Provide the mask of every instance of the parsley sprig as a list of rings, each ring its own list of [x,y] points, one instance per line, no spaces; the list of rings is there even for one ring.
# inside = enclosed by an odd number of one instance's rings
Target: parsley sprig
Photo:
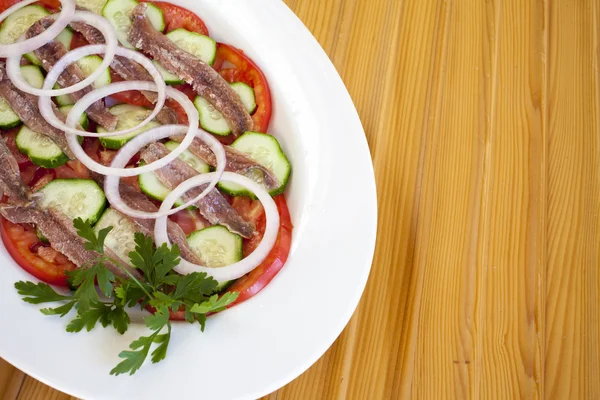
[[[88,222],[78,219],[73,222],[78,233],[85,241],[84,248],[99,254],[94,261],[68,274],[69,282],[74,290],[68,294],[57,293],[49,284],[20,281],[14,285],[25,302],[33,304],[62,303],[57,307],[40,309],[43,314],[65,316],[75,309],[77,314],[68,324],[66,330],[72,332],[91,331],[99,323],[104,327],[111,326],[121,334],[126,332],[131,321],[125,309],[139,305],[143,309],[149,307],[155,312],[143,319],[151,334],[135,339],[129,346],[130,350],[122,351],[118,356],[123,360],[109,372],[115,376],[127,373],[133,375],[150,355],[152,363],[156,363],[166,358],[172,331],[170,316],[171,310],[184,310],[185,320],[192,324],[197,322],[203,332],[207,315],[222,311],[237,299],[238,293],[217,294],[218,282],[204,273],[193,273],[184,276],[176,274],[173,269],[180,263],[180,252],[177,245],[156,247],[151,238],[135,233],[135,250],[129,254],[130,263],[145,276],[143,280],[138,279],[118,260],[111,259],[106,255],[104,243],[113,227],[102,229],[96,234]],[[127,275],[127,279],[117,276],[106,267],[108,263],[118,266]]]

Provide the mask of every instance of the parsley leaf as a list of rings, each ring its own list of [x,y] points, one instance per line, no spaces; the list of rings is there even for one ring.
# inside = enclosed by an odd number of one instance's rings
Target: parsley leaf
[[[102,229],[96,234],[88,221],[78,219],[73,222],[78,233],[84,240],[84,248],[98,253],[98,258],[74,271],[66,273],[74,291],[71,295],[61,295],[46,283],[18,282],[14,286],[26,302],[36,304],[51,302],[65,302],[54,308],[45,308],[40,311],[44,314],[66,316],[72,309],[77,309],[77,315],[67,326],[67,332],[90,331],[100,323],[104,328],[110,325],[121,334],[125,333],[131,321],[125,309],[139,305],[142,309],[149,305],[155,310],[153,314],[144,318],[145,325],[152,333],[148,336],[142,336],[131,343],[128,350],[121,352],[118,356],[123,360],[109,373],[116,375],[128,373],[132,376],[150,355],[154,364],[166,358],[171,337],[170,310],[185,311],[185,321],[192,323],[198,321],[203,331],[208,314],[222,311],[237,299],[239,293],[227,293],[221,296],[216,294],[219,283],[205,273],[193,273],[182,277],[173,271],[180,261],[180,252],[176,244],[169,248],[164,244],[156,248],[151,238],[139,233],[134,234],[135,250],[129,254],[131,264],[144,274],[144,279],[140,280],[125,270],[127,277],[116,276],[105,266],[108,262],[122,267],[121,261],[108,259],[104,251],[104,242],[112,227]],[[113,299],[110,303],[101,302],[97,288],[105,296]]]
[[[220,297],[216,294],[210,297],[210,299],[200,304],[196,304],[189,310],[193,313],[200,314],[214,313],[222,311],[226,309],[226,306],[234,302],[238,297],[240,293],[226,293]]]
[[[39,304],[49,302],[54,302],[64,300],[68,300],[72,298],[71,296],[65,296],[58,293],[49,285],[45,283],[38,283],[19,281],[14,284],[14,286],[22,297],[23,296],[23,301],[33,304]]]
[[[98,235],[96,235],[91,225],[88,221],[84,221],[80,218],[76,218],[73,222],[79,236],[87,241],[84,244],[84,248],[87,250],[95,251],[101,254],[104,254],[104,242],[107,236],[112,229],[112,227],[108,227],[103,229],[99,231]]]

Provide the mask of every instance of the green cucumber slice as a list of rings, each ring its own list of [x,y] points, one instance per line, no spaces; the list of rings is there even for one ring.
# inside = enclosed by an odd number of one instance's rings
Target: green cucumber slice
[[[102,16],[109,20],[116,30],[118,39],[122,46],[131,49],[136,49],[128,40],[128,35],[132,25],[130,18],[132,10],[140,3],[134,0],[108,0],[102,10]],[[148,4],[146,15],[147,15],[154,28],[161,32],[165,29],[165,23],[162,11],[157,7],[151,4]]]
[[[91,56],[86,56],[77,61],[77,64],[80,68],[86,77],[90,76],[101,64],[104,60],[102,58],[96,55],[89,55]],[[106,68],[104,72],[94,81],[93,86],[95,88],[99,88],[107,85],[111,83],[110,68]],[[57,103],[62,106],[68,105],[72,105],[75,103],[72,97],[69,94],[57,96],[56,99]],[[59,88],[59,86],[55,84],[55,88]]]
[[[74,34],[69,28],[65,28],[54,40],[55,40],[61,43],[69,50],[71,46],[71,42]],[[34,65],[41,66],[42,64],[38,57],[33,53],[35,52],[31,52],[23,55],[25,58]]]
[[[9,129],[20,125],[21,121],[17,114],[12,109],[6,100],[0,97],[0,129]],[[32,65],[21,66],[21,73],[24,79],[31,85],[36,88],[41,88],[43,84],[44,78],[43,74],[39,67]]]
[[[76,0],[75,2],[77,6],[98,14],[101,14],[104,7],[107,2],[107,0]]]
[[[18,10],[11,14],[2,22],[2,26],[0,28],[0,44],[10,44],[15,43],[20,36],[24,33],[36,22],[42,18],[51,14],[45,9],[46,8],[36,5],[29,5]]]
[[[231,130],[226,120],[218,110],[204,98],[197,96],[194,101],[195,106],[199,113],[201,127],[205,130],[216,135],[222,136],[226,136],[230,134]],[[241,82],[235,82],[230,84],[234,91],[239,95],[242,102],[250,114],[254,112],[256,108],[255,94],[253,88],[246,84]]]
[[[269,192],[272,197],[283,192],[288,183],[291,172],[291,165],[287,157],[283,151],[278,141],[272,136],[267,134],[255,132],[246,132],[235,141],[231,146],[262,166],[270,170],[278,178],[280,185]],[[219,188],[228,194],[235,196],[245,196],[254,197],[254,195],[239,185],[224,181],[219,183]],[[259,172],[256,174],[248,174],[247,177],[261,183],[262,174]]]
[[[102,215],[94,227],[96,235],[101,230],[112,226],[112,229],[105,238],[104,245],[115,253],[122,261],[132,265],[130,261],[129,253],[135,251],[135,234],[137,231],[135,224],[133,223],[124,216],[111,208],[107,208]]]
[[[104,193],[95,181],[88,179],[57,179],[50,182],[39,191],[42,195],[39,201],[39,205],[44,208],[49,208],[53,207],[57,209],[73,220],[79,218],[89,221],[92,224],[96,222],[104,210],[106,203],[106,199]]]
[[[16,145],[20,152],[28,156],[35,165],[45,168],[55,168],[68,162],[68,158],[63,152],[59,146],[54,143],[51,139],[44,135],[34,131],[23,125],[19,131],[15,139]]]
[[[80,126],[85,130],[87,130],[89,123],[87,115],[83,112],[80,117],[79,122]],[[59,110],[66,116],[68,116],[68,114],[73,107],[73,105],[67,105],[59,107]],[[81,137],[81,142],[83,139],[83,137]]]
[[[216,268],[226,266],[232,264],[241,260],[243,256],[242,251],[243,240],[239,235],[232,233],[226,228],[220,225],[216,225],[192,233],[187,240],[190,247],[197,255],[203,259],[207,267],[212,268]]]
[[[9,129],[20,125],[21,121],[19,117],[12,109],[8,103],[5,99],[0,97],[0,129]]]
[[[151,198],[162,202],[172,190],[162,184],[153,172],[150,172],[139,175],[138,181],[141,191]],[[185,150],[178,158],[185,162],[200,173],[206,173],[210,171],[210,166],[187,150]],[[165,143],[165,147],[172,151],[180,144],[171,140],[170,142]],[[184,203],[180,198],[175,204],[178,206]]]
[[[152,111],[144,107],[125,104],[120,104],[114,106],[109,109],[111,113],[119,117],[116,130],[122,130],[134,127],[144,120]],[[159,123],[152,121],[140,129],[128,134],[111,137],[100,138],[100,142],[104,147],[112,149],[119,149],[126,143],[134,137],[143,132],[160,125]],[[98,125],[97,132],[101,133],[109,132]]]

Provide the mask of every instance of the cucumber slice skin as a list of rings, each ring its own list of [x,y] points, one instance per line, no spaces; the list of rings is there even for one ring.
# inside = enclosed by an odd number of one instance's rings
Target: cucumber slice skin
[[[33,65],[26,65],[20,67],[21,74],[27,83],[29,83],[32,87],[40,89],[43,85],[45,78],[39,66]]]
[[[88,116],[84,113],[83,112],[79,120],[79,122],[80,126],[85,130],[87,130],[89,123]],[[66,117],[71,109],[73,108],[73,105],[67,105],[59,107],[59,111],[61,111],[65,116]],[[80,137],[80,142],[82,142],[84,137]]]
[[[116,130],[122,130],[137,125],[151,113],[151,111],[144,107],[125,104],[118,104],[109,109],[112,114],[119,116],[119,120],[117,125]],[[140,129],[131,133],[117,136],[101,138],[99,139],[101,143],[105,148],[118,150],[130,140],[140,133],[160,125],[156,122],[152,121]],[[104,133],[108,131],[98,125],[97,132],[100,133]]]
[[[131,22],[129,18],[131,16],[131,12],[139,3],[135,0],[108,0],[102,10],[102,16],[109,20],[117,32],[117,36],[119,41],[122,46],[131,49],[136,49],[128,40],[128,33],[131,28]],[[164,15],[160,9],[152,4],[148,4],[147,15],[154,28],[161,32],[165,29]]]
[[[203,129],[215,135],[222,136],[227,136],[231,133],[231,129],[223,116],[206,100],[200,96],[197,96],[194,101],[194,105],[198,111],[200,119],[200,124]]]
[[[207,267],[220,267],[232,264],[243,259],[243,241],[240,235],[231,233],[228,229],[220,225],[216,225],[194,232],[189,235],[187,240],[190,248],[200,256],[205,262]]]
[[[103,191],[96,182],[90,179],[55,179],[42,188],[39,192],[43,195],[39,203],[40,207],[47,208],[54,207],[63,212],[68,217],[73,220],[79,218],[86,220],[93,225],[99,218],[106,207],[107,201]]]
[[[153,172],[141,174],[138,177],[138,183],[142,192],[152,199],[159,201],[163,201],[172,190],[162,184]],[[200,173],[206,173],[210,171],[210,166],[202,161],[197,157],[187,150],[186,149],[178,158],[186,163]],[[172,151],[181,143],[170,141],[164,144],[168,150]],[[176,207],[183,204],[183,200],[179,199],[175,202]],[[189,208],[194,208],[193,206]]]
[[[176,85],[183,84],[184,80],[180,79],[177,75],[173,74],[168,71],[157,62],[153,61],[154,64],[161,74],[166,84],[172,85]]]
[[[229,84],[239,96],[241,100],[249,114],[253,114],[256,110],[257,106],[256,101],[254,89],[245,83],[241,82],[234,82]]]
[[[16,127],[22,124],[22,122],[19,117],[12,109],[8,103],[5,99],[0,97],[0,129],[8,129]]]
[[[19,151],[29,157],[32,163],[43,168],[55,168],[68,162],[68,158],[56,144],[49,138],[44,135],[34,131],[23,125],[15,139],[16,145]]]
[[[137,232],[136,226],[125,217],[111,208],[106,208],[94,226],[94,231],[97,235],[100,230],[110,227],[114,228],[106,236],[104,245],[111,250],[123,261],[131,265],[129,253],[135,250],[135,232]]]
[[[194,101],[194,104],[199,113],[201,127],[205,130],[213,134],[221,136],[226,136],[230,134],[231,130],[227,122],[220,112],[213,107],[209,102],[200,96],[197,96]],[[251,115],[256,109],[255,94],[253,88],[242,82],[235,82],[230,84],[230,85],[239,96],[247,110]]]
[[[70,50],[71,44],[72,39],[74,35],[73,31],[67,27],[57,36],[54,40],[59,42],[63,44],[68,50]],[[38,57],[33,53],[35,52],[31,52],[23,55],[28,61],[37,66],[41,66],[42,64]]]
[[[233,142],[231,147],[241,152],[251,159],[273,172],[280,182],[280,186],[270,191],[269,194],[273,197],[284,192],[290,178],[292,169],[289,161],[276,138],[270,135],[263,133],[249,131],[245,133]],[[238,185],[227,182],[219,182],[219,189],[232,196],[247,196],[255,199],[255,195]]]
[[[76,62],[86,77],[90,75],[103,62],[102,58],[96,55],[90,55],[82,58]],[[95,88],[99,88],[110,84],[112,80],[110,73],[110,68],[107,68],[99,78],[94,81],[93,86]],[[57,103],[61,106],[73,105],[75,103],[73,99],[69,94],[54,97]],[[60,88],[61,87],[55,84],[54,89]]]
[[[168,32],[165,36],[168,38],[180,48],[186,51],[211,66],[213,65],[216,58],[217,42],[209,37],[198,33],[189,31],[183,28],[178,28]]]
[[[0,29],[0,44],[10,44],[15,43],[18,38],[25,32],[36,22],[40,19],[50,14],[44,7],[37,5],[29,5],[18,10],[11,14],[4,20]]]

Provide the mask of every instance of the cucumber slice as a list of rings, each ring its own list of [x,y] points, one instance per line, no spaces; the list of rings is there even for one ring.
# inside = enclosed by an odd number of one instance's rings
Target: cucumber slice
[[[187,163],[191,167],[200,173],[206,173],[210,172],[210,166],[198,157],[186,149],[178,158]],[[173,152],[180,144],[180,142],[170,141],[164,144],[167,149]]]
[[[153,61],[154,64],[161,74],[165,82],[166,83],[172,85],[176,85],[184,83],[184,81],[177,76],[178,75],[173,74],[168,71],[157,62]]]
[[[283,192],[289,180],[291,172],[291,165],[285,154],[281,148],[279,142],[272,136],[267,134],[255,132],[247,132],[234,141],[231,147],[243,153],[249,158],[273,172],[280,182],[280,186],[270,191],[270,195],[274,196]],[[219,183],[219,188],[228,194],[235,196],[242,195],[252,197],[255,196],[239,185],[225,181]],[[262,174],[258,172],[255,174],[248,174],[247,177],[261,183]]]
[[[131,128],[137,125],[146,118],[152,112],[148,109],[143,107],[126,104],[120,104],[114,106],[109,109],[111,113],[119,117],[116,129],[116,131]],[[112,137],[99,138],[102,145],[106,148],[115,149],[119,149],[130,140],[134,137],[143,132],[160,125],[159,123],[152,121],[143,127],[131,133]],[[101,133],[109,132],[98,125],[97,132]]]
[[[19,117],[12,109],[8,103],[5,99],[0,97],[0,129],[9,129],[20,125],[21,121]]]
[[[55,168],[68,162],[68,158],[63,152],[59,146],[54,143],[51,139],[44,135],[34,131],[23,125],[15,139],[16,145],[20,152],[28,156],[35,165],[45,168]]]
[[[107,208],[102,215],[94,227],[96,235],[102,229],[112,226],[112,229],[106,237],[104,245],[111,250],[123,261],[131,265],[129,253],[135,251],[135,238],[136,226],[121,214],[110,208]]]
[[[166,36],[168,38],[181,49],[186,51],[199,59],[212,66],[216,57],[216,42],[209,37],[180,28],[167,33]],[[168,71],[155,61],[155,64],[161,73],[166,83],[175,85],[184,83],[184,80]]]
[[[151,198],[162,202],[172,190],[162,184],[153,172],[150,172],[139,175],[138,181],[141,191]],[[210,166],[187,150],[185,150],[178,158],[185,162],[200,173],[206,173],[210,171]],[[165,143],[165,146],[172,152],[179,144],[179,143],[172,141]],[[176,206],[183,204],[183,200],[177,199]]]
[[[39,203],[42,208],[47,208],[54,207],[62,212],[71,219],[81,218],[88,221],[92,224],[96,222],[104,210],[106,203],[106,199],[104,193],[97,183],[89,179],[57,179],[52,181],[42,188],[39,193],[43,195]]]
[[[102,10],[105,5],[107,1],[108,0],[76,0],[75,2],[77,6],[98,14],[102,14]]]
[[[96,55],[89,55],[91,56],[86,56],[77,61],[77,64],[80,68],[86,77],[90,76],[101,64],[103,60],[102,58]],[[111,83],[110,68],[106,68],[106,70],[94,81],[93,86],[95,88],[99,88],[107,85]],[[56,97],[57,103],[62,106],[75,104],[73,98],[69,95],[61,95]],[[55,84],[55,88],[59,88],[59,86]]]
[[[249,114],[253,114],[257,106],[256,102],[254,89],[248,85],[242,82],[235,82],[230,84],[230,85],[239,96],[241,100]]]
[[[26,65],[20,67],[21,74],[27,83],[29,83],[32,87],[40,89],[43,85],[45,78],[39,66],[33,65]]]
[[[9,129],[20,125],[21,121],[17,114],[12,109],[6,100],[0,97],[0,129]],[[31,85],[36,88],[41,88],[44,80],[44,76],[39,67],[32,65],[21,66],[21,72],[24,79]]]
[[[69,51],[72,39],[74,34],[69,28],[65,28],[54,40],[62,43]],[[34,65],[41,66],[42,64],[38,57],[32,52],[23,55],[25,58]]]
[[[181,49],[191,54],[206,63],[212,66],[214,63],[216,56],[217,42],[209,37],[195,32],[191,32],[182,28],[178,28],[166,34],[167,37]]]
[[[230,232],[227,228],[219,225],[215,225],[192,233],[187,240],[190,247],[195,253],[205,261],[207,267],[214,268],[222,267],[232,264],[241,260],[243,256],[242,251],[243,242],[241,236]]]
[[[87,130],[89,122],[86,114],[82,113],[80,117],[79,122],[80,126],[85,130]],[[59,110],[66,116],[68,116],[69,111],[72,109],[73,105],[65,105],[67,106],[63,106],[59,107]],[[83,137],[80,137],[81,141],[83,140]]]
[[[37,5],[29,5],[18,10],[9,15],[3,22],[0,28],[0,44],[10,44],[15,43],[20,36],[24,33],[36,22],[42,18],[50,14],[45,8]]]
[[[122,46],[131,49],[136,49],[128,40],[128,34],[132,26],[130,18],[132,10],[139,4],[136,0],[108,0],[102,10],[102,16],[109,20],[116,30],[118,39]],[[154,27],[156,29],[161,32],[165,29],[165,23],[162,11],[157,7],[151,4],[148,4],[146,15]]]
[[[199,113],[201,127],[205,130],[216,135],[222,136],[226,136],[230,134],[231,130],[226,120],[219,111],[214,108],[208,101],[198,95],[194,101],[194,103]],[[242,82],[235,82],[230,84],[233,89],[239,95],[242,102],[250,114],[254,112],[256,108],[255,94],[253,88]]]

